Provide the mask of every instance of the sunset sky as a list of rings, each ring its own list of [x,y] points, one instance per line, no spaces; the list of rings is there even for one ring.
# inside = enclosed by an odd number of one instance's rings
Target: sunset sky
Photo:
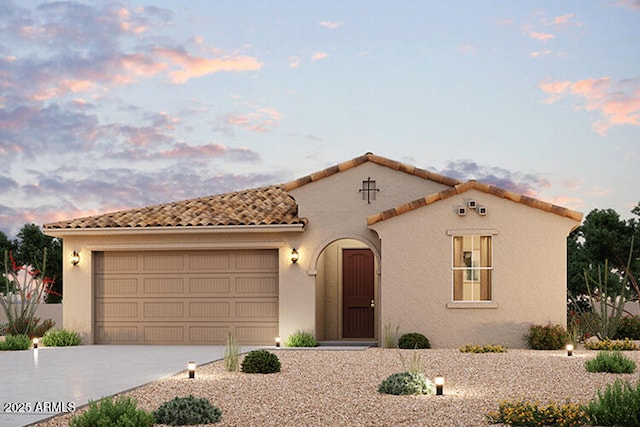
[[[474,178],[586,213],[595,208],[613,208],[625,218],[640,199],[640,0],[512,1],[240,1],[48,1],[0,1],[0,230],[12,237],[26,223],[44,223],[284,182],[370,152],[460,179]]]

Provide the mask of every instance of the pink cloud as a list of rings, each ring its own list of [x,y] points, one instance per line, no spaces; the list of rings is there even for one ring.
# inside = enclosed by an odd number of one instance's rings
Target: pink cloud
[[[616,6],[626,7],[633,10],[640,10],[640,0],[618,0],[616,4]]]
[[[313,54],[311,59],[314,61],[326,59],[329,55],[327,53],[323,52],[317,52]]]
[[[528,34],[530,38],[542,41],[547,41],[552,39],[556,36],[550,33],[545,33],[533,31],[532,31]]]
[[[262,65],[255,57],[240,55],[227,55],[221,58],[212,58],[212,59],[194,56],[180,50],[167,48],[158,48],[154,50],[159,56],[167,59],[182,68],[182,70],[170,72],[169,76],[172,82],[178,84],[183,83],[192,78],[201,77],[205,75],[219,72],[242,71],[257,71],[261,69]]]
[[[292,68],[297,68],[300,64],[300,58],[296,56],[291,56],[293,57],[289,57],[289,66]]]
[[[572,96],[577,98],[582,102],[581,108],[587,111],[594,111],[600,113],[601,118],[594,122],[594,128],[598,134],[605,135],[610,127],[623,124],[640,126],[640,81],[636,80],[621,82],[612,81],[609,77],[603,77],[579,80],[575,82],[567,81],[562,82],[546,81],[539,85],[540,89],[550,96],[542,102],[549,104],[554,103],[565,97]]]
[[[334,21],[322,21],[318,23],[320,26],[331,29],[335,29],[339,27],[343,26],[343,24],[342,22]]]
[[[574,16],[574,14],[570,13],[571,14],[567,14],[555,17],[551,23],[553,25],[564,25],[568,23]]]
[[[534,51],[530,53],[530,56],[534,58],[535,58],[548,55],[552,53],[552,51],[550,50],[546,50],[542,51]]]

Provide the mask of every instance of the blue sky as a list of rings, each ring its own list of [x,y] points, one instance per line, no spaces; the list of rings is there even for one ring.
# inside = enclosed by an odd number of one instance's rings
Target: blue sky
[[[0,222],[0,229],[12,237],[24,223],[43,223],[289,181],[369,151],[456,178],[482,180],[586,213],[595,208],[613,208],[625,218],[640,199],[640,0],[503,2],[453,1],[152,1],[144,2],[40,2],[4,1],[0,3]]]

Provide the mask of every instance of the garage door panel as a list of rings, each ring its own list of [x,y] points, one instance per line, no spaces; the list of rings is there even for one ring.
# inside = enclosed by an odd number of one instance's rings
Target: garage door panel
[[[136,301],[126,301],[108,302],[98,301],[96,305],[96,310],[95,314],[97,322],[105,319],[109,319],[113,321],[128,320],[137,320],[139,317],[139,309],[138,311],[139,303]]]
[[[241,344],[271,344],[278,331],[278,250],[239,250],[234,251],[206,251],[127,253],[95,253],[95,301],[94,310],[96,343],[196,344],[224,344],[231,331]]]
[[[273,296],[278,294],[278,277],[275,275],[251,276],[240,276],[235,278],[235,286],[237,294],[245,295],[249,294],[256,295],[262,295]]]
[[[102,277],[96,277],[96,297],[111,296],[115,296],[119,295],[124,296],[136,295],[138,292],[138,279],[129,277],[125,278],[117,278],[109,279]]]
[[[148,277],[143,279],[143,293],[147,295],[166,295],[171,294],[180,295],[184,294],[185,288],[185,279],[182,277]]]
[[[274,337],[277,336],[277,324],[271,325],[239,325],[235,327],[235,333],[234,335],[239,343],[253,343],[261,345],[272,345],[274,342]]]
[[[238,301],[235,305],[235,314],[237,320],[263,320],[267,321],[270,319],[277,318],[278,314],[278,304],[277,300],[269,301]]]
[[[189,302],[189,316],[194,319],[203,320],[208,320],[230,319],[232,311],[232,301],[209,301],[207,302]]]
[[[206,277],[189,277],[189,292],[192,294],[229,294],[231,287],[231,279],[228,277],[215,277],[210,276]]]
[[[176,320],[184,320],[184,303],[180,301],[181,302],[146,302],[143,304],[144,308],[143,313],[143,321],[163,320],[168,318]]]
[[[114,326],[96,325],[96,339],[99,343],[110,344],[135,344],[139,343],[138,335],[138,326],[129,324],[131,325],[118,325]]]
[[[228,252],[197,252],[190,255],[188,264],[190,269],[194,271],[205,271],[209,272],[214,271],[232,271],[232,254]]]

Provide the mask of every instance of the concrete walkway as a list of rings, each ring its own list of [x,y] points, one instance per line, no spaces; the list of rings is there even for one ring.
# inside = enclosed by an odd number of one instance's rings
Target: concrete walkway
[[[193,360],[199,365],[223,358],[224,346],[153,346],[88,345],[75,347],[55,348],[42,348],[24,351],[0,351],[0,426],[25,426],[64,412],[73,407],[77,408],[93,400],[119,393],[186,370],[187,362]],[[242,347],[243,353],[258,347]],[[22,413],[7,412],[22,409]]]

